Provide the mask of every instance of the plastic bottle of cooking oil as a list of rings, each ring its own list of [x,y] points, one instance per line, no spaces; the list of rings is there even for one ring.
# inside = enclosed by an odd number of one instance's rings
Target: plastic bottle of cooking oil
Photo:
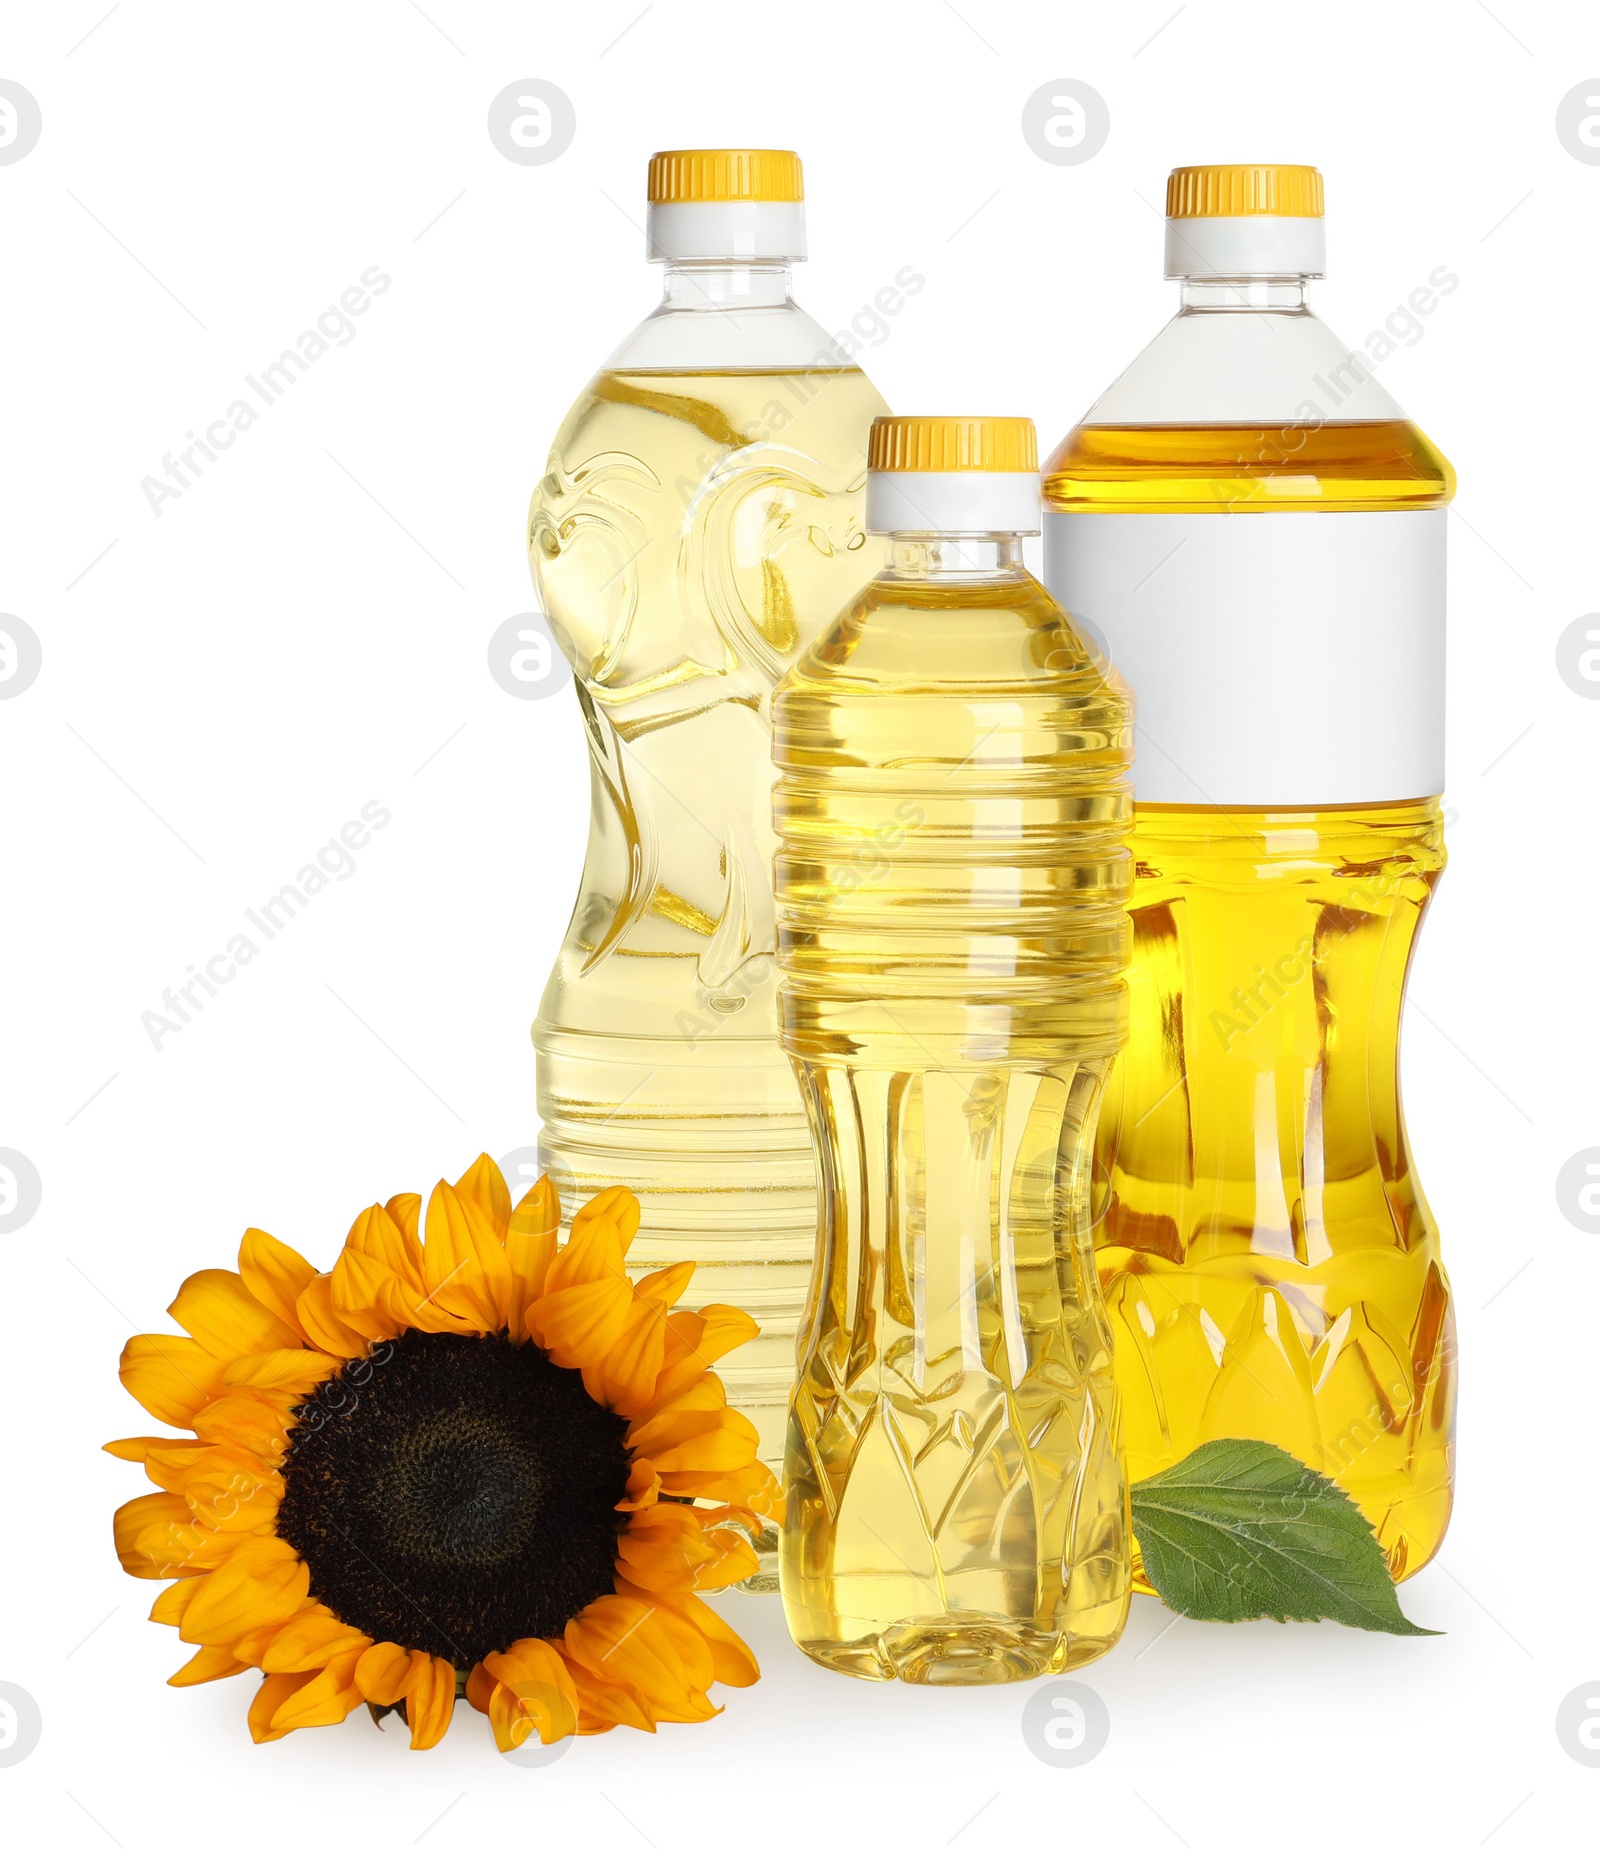
[[[1109,1083],[1096,1162],[1096,1235],[1135,1482],[1217,1436],[1267,1439],[1338,1480],[1374,1525],[1396,1578],[1416,1571],[1438,1548],[1450,1511],[1455,1353],[1449,1286],[1402,1119],[1396,1060],[1404,983],[1419,920],[1442,869],[1445,507],[1455,489],[1452,469],[1378,384],[1384,337],[1352,352],[1307,307],[1307,280],[1324,272],[1322,178],[1312,167],[1180,167],[1168,185],[1165,271],[1182,283],[1182,309],[1045,465],[1047,582],[1066,607],[1098,628],[1138,701],[1130,1042]],[[1419,314],[1432,313],[1457,280],[1441,268],[1410,299]]]
[[[664,299],[586,386],[561,428],[530,508],[530,561],[552,627],[573,665],[591,758],[592,822],[580,894],[535,1026],[543,1157],[568,1206],[615,1182],[639,1194],[644,1218],[629,1259],[643,1269],[691,1258],[698,1268],[686,1302],[735,1302],[759,1320],[762,1336],[720,1365],[731,1401],[756,1422],[768,1461],[780,1459],[795,1336],[816,1229],[813,1157],[800,1095],[777,1039],[771,819],[770,693],[790,662],[876,570],[881,551],[861,520],[867,431],[884,404],[866,377],[790,298],[790,264],[805,257],[801,162],[790,152],[721,149],[658,153],[649,165],[648,254],[665,265]]]
[[[1021,537],[1040,521],[1034,425],[1022,418],[880,418],[873,424],[867,524],[891,538],[888,565],[792,669],[775,702],[777,862],[783,1037],[803,1089],[821,1164],[822,1214],[789,1425],[781,1583],[791,1635],[819,1663],[866,1678],[938,1683],[1003,1682],[1086,1662],[1111,1647],[1124,1625],[1131,1586],[1127,1498],[1107,1324],[1095,1273],[1087,1204],[1094,1125],[1105,1073],[1125,1034],[1131,700],[1022,562]]]

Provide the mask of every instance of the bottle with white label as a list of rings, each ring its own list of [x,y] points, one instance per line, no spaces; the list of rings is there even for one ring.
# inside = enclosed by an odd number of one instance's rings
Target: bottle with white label
[[[1378,383],[1382,339],[1353,352],[1307,306],[1307,282],[1325,272],[1321,174],[1305,166],[1180,167],[1168,183],[1165,273],[1182,284],[1181,310],[1045,464],[1046,578],[1057,599],[1100,637],[1137,699],[1131,1041],[1111,1074],[1096,1152],[1097,1249],[1113,1323],[1132,1481],[1221,1436],[1266,1439],[1339,1481],[1375,1528],[1396,1579],[1412,1574],[1436,1552],[1450,1515],[1455,1381],[1453,1316],[1437,1231],[1415,1173],[1400,1106],[1397,1044],[1404,983],[1419,920],[1442,870],[1445,525],[1454,472]],[[1441,267],[1410,298],[1418,316],[1434,312],[1458,281]]]

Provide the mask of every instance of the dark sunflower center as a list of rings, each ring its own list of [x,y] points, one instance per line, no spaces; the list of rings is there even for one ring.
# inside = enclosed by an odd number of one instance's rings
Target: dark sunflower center
[[[342,1620],[373,1637],[444,1657],[462,1669],[524,1637],[558,1637],[567,1621],[611,1587],[628,1465],[624,1420],[590,1399],[578,1372],[557,1367],[533,1344],[412,1330],[346,1367],[301,1403],[288,1457],[277,1529],[309,1565],[312,1592]]]

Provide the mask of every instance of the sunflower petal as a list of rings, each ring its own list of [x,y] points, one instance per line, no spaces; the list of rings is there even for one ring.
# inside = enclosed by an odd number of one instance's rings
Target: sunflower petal
[[[586,1735],[607,1732],[620,1725],[652,1733],[657,1730],[651,1707],[637,1692],[594,1675],[563,1647],[562,1653],[567,1662],[577,1695],[578,1709],[578,1733]]]
[[[572,1220],[571,1237],[576,1238],[581,1232],[602,1221],[608,1222],[614,1227],[623,1253],[627,1251],[639,1227],[641,1216],[639,1200],[625,1187],[618,1185],[606,1189],[594,1197],[576,1212]]]
[[[547,1172],[541,1176],[526,1192],[513,1210],[508,1228],[508,1240],[512,1230],[530,1235],[559,1230],[561,1213],[559,1193]]]
[[[197,1576],[176,1580],[165,1586],[152,1605],[149,1617],[152,1622],[175,1626],[179,1625],[190,1601],[202,1582]]]
[[[639,1296],[659,1305],[664,1309],[677,1302],[692,1279],[696,1267],[692,1261],[681,1261],[648,1273],[637,1281],[636,1291]]]
[[[260,1669],[267,1651],[275,1639],[281,1626],[270,1624],[245,1633],[231,1645],[236,1658]]]
[[[228,1644],[247,1632],[275,1623],[285,1623],[299,1612],[309,1592],[309,1570],[289,1544],[273,1536],[246,1541],[210,1574],[189,1605],[179,1634],[190,1643]]]
[[[684,1651],[683,1624],[693,1628],[701,1645],[710,1651],[710,1664],[713,1672],[706,1680],[729,1684],[729,1688],[747,1688],[760,1680],[760,1666],[746,1641],[702,1599],[689,1592],[646,1592],[642,1586],[631,1585],[623,1573],[618,1573],[618,1590],[627,1596],[655,1599],[664,1620],[678,1620],[673,1627],[673,1642]]]
[[[466,1679],[464,1693],[469,1703],[477,1712],[488,1715],[493,1691],[500,1685],[480,1661],[473,1666]]]
[[[646,1410],[658,1398],[657,1387],[665,1352],[668,1297],[662,1299],[647,1295],[645,1286],[662,1279],[662,1290],[680,1291],[694,1271],[693,1265],[686,1262],[652,1275],[636,1287],[620,1333],[602,1355],[584,1367],[584,1379],[591,1396],[630,1418]],[[681,1280],[672,1276],[681,1272]]]
[[[250,1228],[242,1238],[239,1255],[239,1274],[249,1292],[284,1324],[299,1332],[299,1324],[295,1306],[300,1293],[316,1273],[316,1267],[292,1248],[260,1229]]]
[[[486,1153],[482,1153],[453,1186],[457,1195],[474,1203],[491,1226],[499,1240],[504,1243],[511,1215],[511,1202],[509,1190],[500,1169]]]
[[[143,1435],[108,1442],[100,1448],[106,1453],[121,1460],[143,1464],[154,1450],[195,1453],[205,1448],[204,1441],[198,1438],[179,1439],[166,1435]]]
[[[711,1650],[717,1682],[734,1687],[749,1687],[760,1679],[759,1665],[749,1646],[715,1610],[697,1596],[673,1601],[675,1607],[703,1633]]]
[[[616,1681],[635,1691],[654,1709],[680,1707],[693,1693],[692,1683],[654,1600],[610,1594],[595,1600],[566,1625],[564,1639],[567,1654],[599,1678]]]
[[[306,1286],[297,1301],[297,1314],[308,1339],[330,1355],[348,1359],[364,1354],[369,1346],[367,1338],[345,1321],[332,1302],[330,1274],[318,1274]]]
[[[597,1282],[626,1283],[625,1248],[620,1229],[614,1218],[608,1215],[590,1216],[588,1206],[575,1217],[569,1238],[552,1261],[545,1283],[545,1296]],[[625,1189],[612,1189],[607,1193],[626,1193]]]
[[[709,1472],[680,1471],[671,1473],[671,1483],[663,1479],[663,1493],[711,1501],[723,1501],[736,1510],[750,1512],[781,1523],[785,1508],[785,1494],[781,1483],[764,1463],[757,1460],[738,1469]]]
[[[627,1435],[629,1447],[652,1453],[665,1442],[673,1442],[680,1434],[714,1427],[727,1407],[725,1387],[717,1376],[706,1374],[668,1401],[659,1401],[649,1413],[631,1422]]]
[[[522,1745],[535,1730],[545,1745],[574,1732],[579,1720],[578,1697],[570,1667],[563,1653],[543,1639],[523,1639],[504,1652],[490,1654],[479,1667],[492,1686],[469,1679],[469,1699],[476,1689],[476,1705],[484,1700],[498,1748],[504,1753]]]
[[[114,1540],[117,1554],[124,1571],[134,1577],[153,1578],[169,1577],[162,1551],[144,1545],[147,1531],[161,1524],[187,1521],[189,1512],[185,1499],[169,1492],[159,1491],[133,1499],[116,1510],[113,1520]]]
[[[358,1630],[341,1622],[320,1602],[314,1601],[278,1630],[262,1658],[262,1666],[268,1673],[323,1668],[353,1651],[359,1657],[371,1647],[371,1640]]]
[[[355,1670],[356,1684],[365,1700],[382,1707],[393,1707],[403,1699],[405,1679],[411,1668],[411,1653],[391,1640],[372,1644],[358,1659]]]
[[[656,1596],[619,1575],[619,1595],[648,1603],[653,1609],[653,1622],[666,1633],[679,1664],[685,1685],[682,1700],[692,1704],[695,1696],[704,1693],[715,1680],[715,1666],[708,1639],[685,1614],[676,1600]],[[657,1637],[656,1648],[662,1647]]]
[[[276,1713],[292,1695],[307,1686],[320,1671],[267,1674],[250,1707],[247,1720],[255,1743],[267,1743],[284,1737],[291,1727],[276,1725]]]
[[[619,1511],[628,1512],[652,1506],[658,1501],[660,1493],[660,1477],[647,1457],[635,1455],[632,1460],[624,1496],[616,1505]]]
[[[477,1336],[485,1333],[470,1305],[464,1313],[457,1302],[447,1303],[448,1292],[436,1296],[425,1286],[414,1287],[397,1281],[385,1304],[402,1327],[412,1327],[430,1333],[451,1333]]]
[[[422,1242],[416,1235],[416,1194],[398,1194],[387,1207],[370,1207],[356,1217],[344,1239],[344,1250],[361,1254],[388,1268],[414,1291],[422,1290]],[[392,1211],[399,1199],[413,1202],[407,1224],[401,1224]]]
[[[528,1311],[524,1322],[531,1336],[562,1366],[577,1367],[602,1359],[620,1336],[634,1302],[633,1288],[626,1275],[618,1230],[608,1219],[593,1220],[581,1235],[576,1231],[548,1263],[541,1294]]]
[[[346,1237],[345,1249],[381,1265],[401,1281],[409,1293],[421,1293],[423,1289],[423,1256],[421,1244],[416,1235],[416,1210],[411,1213],[409,1230],[403,1227],[390,1211],[374,1205],[357,1217]],[[403,1197],[415,1203],[416,1196]]]
[[[124,1386],[154,1418],[174,1427],[192,1427],[193,1416],[221,1387],[223,1375],[222,1364],[190,1337],[140,1334],[131,1338],[123,1349],[118,1373]]]
[[[411,1750],[427,1750],[437,1744],[449,1727],[456,1698],[457,1682],[454,1664],[422,1652],[412,1652],[412,1664],[406,1680],[406,1714]]]
[[[727,1522],[710,1527],[701,1521],[699,1512],[679,1503],[659,1503],[636,1513],[618,1540],[619,1570],[645,1591],[668,1595],[715,1591],[743,1580],[757,1569],[758,1561],[749,1541]]]
[[[278,1471],[258,1469],[248,1453],[212,1446],[209,1458],[189,1470],[183,1489],[190,1520],[207,1527],[228,1532],[246,1532],[267,1529],[274,1523],[285,1488]]]
[[[289,1441],[291,1419],[287,1409],[249,1393],[233,1393],[212,1401],[195,1416],[195,1428],[201,1439],[242,1450],[273,1465],[280,1463]],[[323,1363],[330,1357],[314,1356],[314,1351],[277,1351],[305,1353]]]
[[[497,1680],[492,1686],[486,1711],[498,1750],[503,1753],[515,1751],[538,1729],[546,1711],[531,1698],[520,1697],[514,1690]]]
[[[504,1242],[511,1273],[511,1287],[508,1308],[508,1327],[514,1339],[520,1339],[525,1332],[528,1309],[543,1291],[549,1267],[555,1254],[560,1223],[560,1200],[547,1174],[527,1192],[511,1214]]]
[[[137,1577],[172,1579],[205,1576],[226,1560],[251,1536],[222,1532],[190,1521],[186,1503],[182,1519],[158,1519],[137,1532],[132,1543],[141,1564],[125,1567]]]
[[[239,1659],[229,1647],[206,1645],[199,1648],[193,1657],[168,1679],[169,1686],[178,1687],[193,1686],[243,1673],[252,1665]]]
[[[717,1402],[724,1398],[720,1381],[708,1375],[677,1399],[629,1429],[627,1441],[636,1454],[647,1457],[660,1478],[662,1493],[674,1496],[717,1500],[770,1511],[782,1493],[770,1470],[757,1459],[758,1436],[752,1423],[742,1414]]]
[[[346,1245],[329,1276],[331,1302],[342,1323],[364,1335],[370,1343],[396,1335],[405,1323],[392,1309],[399,1299],[400,1281],[386,1264]]]
[[[333,1664],[316,1672],[277,1706],[272,1718],[273,1731],[279,1735],[297,1728],[331,1725],[340,1723],[363,1699],[354,1681],[353,1666]]]
[[[584,1364],[582,1371],[585,1388],[591,1398],[625,1417],[648,1400],[649,1388],[639,1385],[646,1378],[652,1386],[659,1366],[660,1314],[652,1316],[649,1307],[640,1304],[636,1298],[630,1303],[621,1330],[602,1355]]]
[[[209,1353],[224,1361],[265,1349],[296,1346],[301,1338],[299,1328],[286,1322],[257,1299],[237,1272],[211,1268],[194,1274],[184,1282],[168,1313]]]
[[[311,1349],[275,1349],[229,1363],[225,1373],[226,1386],[245,1389],[266,1399],[274,1406],[287,1410],[340,1370],[346,1357]]]
[[[161,1489],[181,1493],[189,1468],[208,1447],[201,1439],[177,1439],[157,1437],[137,1437],[108,1443],[101,1448],[118,1459],[142,1464],[149,1479]]]
[[[677,1311],[668,1318],[663,1368],[657,1383],[656,1403],[664,1403],[689,1387],[724,1354],[759,1335],[759,1325],[745,1312],[728,1305],[712,1304],[699,1311]]]
[[[414,1193],[400,1193],[390,1198],[384,1209],[411,1246],[415,1248],[419,1265],[418,1276],[420,1281],[421,1244],[419,1232],[421,1203],[421,1195]]]
[[[633,1303],[633,1289],[624,1274],[553,1291],[549,1289],[527,1311],[526,1324],[529,1333],[560,1367],[578,1368],[602,1359],[620,1338]],[[552,1274],[563,1256],[562,1252],[551,1265]]]
[[[477,1204],[441,1181],[435,1188],[428,1204],[424,1250],[424,1275],[429,1297],[485,1334],[505,1328],[510,1295],[510,1267],[498,1235]]]

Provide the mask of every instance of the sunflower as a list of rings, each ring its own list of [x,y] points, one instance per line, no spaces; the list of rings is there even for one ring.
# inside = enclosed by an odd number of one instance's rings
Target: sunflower
[[[157,1489],[122,1506],[114,1520],[119,1559],[131,1575],[169,1580],[150,1613],[196,1649],[170,1682],[178,1687],[261,1670],[248,1721],[257,1742],[341,1720],[364,1701],[376,1717],[403,1706],[414,1749],[437,1743],[460,1695],[488,1718],[502,1752],[528,1740],[712,1717],[711,1684],[750,1685],[759,1673],[751,1651],[697,1594],[738,1582],[757,1566],[749,1540],[779,1496],[748,1421],[730,1408],[710,1364],[757,1332],[739,1309],[673,1310],[694,1268],[680,1263],[631,1283],[623,1262],[640,1217],[635,1197],[614,1186],[580,1209],[562,1246],[557,1195],[544,1177],[514,1209],[500,1170],[483,1155],[454,1185],[438,1183],[419,1239],[420,1196],[405,1193],[361,1213],[327,1274],[263,1231],[245,1233],[237,1271],[205,1270],[186,1280],[170,1310],[186,1336],[135,1335],[122,1354],[121,1380],[151,1415],[194,1436],[127,1438],[105,1449],[144,1468]]]

